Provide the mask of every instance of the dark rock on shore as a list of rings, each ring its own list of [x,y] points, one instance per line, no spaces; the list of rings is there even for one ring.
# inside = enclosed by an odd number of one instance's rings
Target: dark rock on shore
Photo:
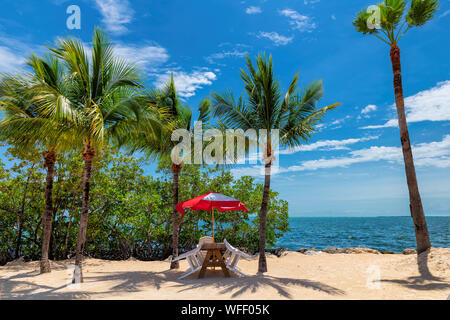
[[[330,247],[328,247],[322,250],[322,251],[326,253],[333,254],[345,253],[346,249],[342,248]]]
[[[383,254],[395,254],[395,252],[388,250],[384,250],[380,252]]]
[[[407,255],[416,254],[417,254],[417,253],[416,249],[404,249],[403,252],[403,254]]]
[[[275,248],[274,254],[278,257],[280,257],[286,255],[290,250],[286,248],[281,247],[276,249]]]
[[[306,248],[302,248],[297,250],[296,251],[296,252],[303,253],[304,253],[309,250]]]
[[[345,249],[345,253],[350,254],[361,254],[365,253],[380,254],[380,253],[378,250],[369,248],[361,247],[358,247],[354,248],[349,248]]]

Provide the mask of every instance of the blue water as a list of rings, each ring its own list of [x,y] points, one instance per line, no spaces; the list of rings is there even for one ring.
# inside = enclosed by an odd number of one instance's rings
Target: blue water
[[[379,250],[390,250],[396,252],[400,252],[407,248],[416,248],[414,229],[411,217],[384,217],[362,218],[347,218],[338,217],[334,218],[289,218],[291,232],[285,233],[284,237],[278,240],[277,246],[295,250],[302,248],[310,248],[323,249],[327,247],[339,247],[343,248],[359,246],[373,248]],[[427,222],[431,241],[433,247],[450,247],[450,217],[427,217]]]

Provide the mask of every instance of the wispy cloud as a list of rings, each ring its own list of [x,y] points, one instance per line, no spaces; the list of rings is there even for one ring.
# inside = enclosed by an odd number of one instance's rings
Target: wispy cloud
[[[285,45],[286,45],[291,42],[294,38],[293,36],[291,37],[284,36],[279,34],[276,32],[262,32],[262,31],[258,33],[257,37],[260,38],[266,38],[272,41],[276,46]]]
[[[330,126],[335,126],[334,130],[335,129],[340,128],[343,123],[347,121],[347,120],[351,118],[351,116],[347,115],[347,116],[343,118],[337,119],[330,123]]]
[[[43,47],[34,45],[13,37],[1,34],[0,35],[0,72],[5,72],[9,73],[18,72],[23,70],[25,66],[26,59],[31,52],[41,53]]]
[[[292,28],[292,29],[297,30],[303,32],[310,32],[314,29],[316,28],[316,24],[313,22],[311,18],[305,15],[303,15],[296,11],[292,9],[283,9],[285,10],[280,10],[279,13],[283,16],[287,17]]]
[[[367,106],[361,110],[361,114],[358,117],[358,119],[361,119],[362,117],[366,118],[370,118],[370,115],[371,113],[376,111],[377,110],[377,106],[372,104]]]
[[[95,0],[96,3],[103,17],[102,21],[109,32],[116,34],[122,34],[128,32],[127,24],[131,23],[134,14],[134,10],[130,6],[129,0]]]
[[[319,0],[304,0],[304,4],[306,5],[311,4],[315,4],[321,1]]]
[[[446,11],[442,13],[439,17],[439,19],[447,16],[450,15],[450,10],[446,10]]]
[[[430,121],[450,121],[450,80],[441,82],[431,89],[422,91],[405,99],[405,107],[407,115],[407,121],[411,123],[415,122]],[[398,122],[396,119],[392,119],[381,125],[373,125],[364,127],[361,129],[374,129],[398,126]],[[392,105],[393,109],[396,105]]]
[[[173,72],[175,84],[179,95],[184,98],[188,98],[194,96],[196,93],[196,91],[204,87],[213,84],[211,83],[217,79],[217,77],[215,73],[205,69],[195,70],[189,73],[184,71],[179,71],[181,70],[171,72],[171,71],[156,76],[156,84],[159,88],[167,82]]]
[[[14,52],[10,49],[8,47],[0,46],[0,72],[12,73],[18,71],[24,67],[25,59],[24,57],[18,56],[16,52]]]
[[[369,136],[367,137],[359,138],[355,138],[340,140],[324,140],[318,141],[314,143],[280,151],[279,153],[284,155],[293,154],[298,152],[315,151],[319,151],[342,150],[349,150],[348,145],[353,145],[357,143],[366,141],[375,140],[379,138],[379,136]]]
[[[313,170],[340,167],[346,167],[353,164],[369,162],[383,161],[399,163],[403,162],[402,152],[400,147],[373,146],[371,148],[352,151],[347,157],[332,158],[326,159],[312,160],[303,162],[298,166],[292,166],[280,171],[290,172]],[[450,135],[446,135],[443,140],[438,142],[422,143],[413,147],[413,151],[415,163],[418,167],[423,166],[430,166],[444,168],[450,167]]]
[[[216,62],[216,60],[222,60],[228,58],[242,58],[248,55],[248,51],[242,51],[237,49],[233,49],[233,50],[218,52],[204,58],[211,64]]]
[[[377,110],[377,106],[375,105],[367,105],[361,112],[361,114],[367,114],[369,113]]]
[[[403,159],[401,147],[374,146],[364,149],[356,150],[349,152],[348,156],[331,158],[323,158],[315,160],[311,160],[302,162],[298,165],[287,167],[280,167],[275,169],[273,173],[277,174],[291,172],[296,172],[313,171],[321,169],[344,168],[355,164],[384,161],[401,165],[403,163]],[[417,167],[425,167],[450,168],[450,135],[445,135],[441,141],[418,144],[412,147],[415,163]],[[261,166],[253,166],[233,169],[232,171],[235,176],[240,176],[247,175],[258,176],[262,174]]]
[[[130,62],[135,64],[148,70],[152,68],[160,65],[167,62],[170,57],[166,49],[160,46],[156,45],[149,45],[137,46],[121,44],[117,44],[115,47],[115,51],[118,56],[125,59]]]
[[[246,8],[245,12],[248,14],[257,14],[262,13],[262,9],[259,7],[255,6],[251,6],[247,8]]]

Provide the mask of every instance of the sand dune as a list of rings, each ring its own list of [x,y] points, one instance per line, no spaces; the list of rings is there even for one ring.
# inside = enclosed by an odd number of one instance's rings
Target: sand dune
[[[450,249],[434,249],[419,256],[396,254],[387,255],[377,254],[332,254],[322,253],[315,255],[309,255],[293,252],[279,258],[273,255],[268,256],[268,272],[263,276],[257,274],[257,260],[240,262],[240,268],[250,276],[245,279],[234,275],[230,278],[224,278],[220,270],[208,272],[204,279],[197,279],[196,274],[184,280],[176,280],[187,267],[187,263],[182,260],[180,270],[169,271],[169,262],[165,261],[145,262],[132,259],[125,261],[109,261],[94,259],[86,259],[84,263],[85,282],[79,285],[70,285],[72,260],[52,262],[53,273],[40,275],[38,262],[25,262],[16,261],[0,267],[0,299],[199,299],[203,300],[208,299],[447,299],[450,294]]]

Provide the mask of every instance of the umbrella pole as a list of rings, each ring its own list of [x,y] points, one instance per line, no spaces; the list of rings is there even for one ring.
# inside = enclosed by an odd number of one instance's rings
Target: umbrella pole
[[[213,237],[213,243],[215,243],[215,229],[214,214],[214,209],[211,210],[212,214],[212,225],[213,229],[212,231]]]
[[[214,229],[215,231],[214,215],[214,209],[213,207],[211,211],[212,213],[212,223],[213,231],[212,229],[213,233],[212,233],[213,235],[213,245],[215,242],[215,233]],[[213,255],[212,260],[214,264],[216,259],[215,255],[215,252],[213,252]],[[215,264],[213,267],[213,271],[215,272]]]

